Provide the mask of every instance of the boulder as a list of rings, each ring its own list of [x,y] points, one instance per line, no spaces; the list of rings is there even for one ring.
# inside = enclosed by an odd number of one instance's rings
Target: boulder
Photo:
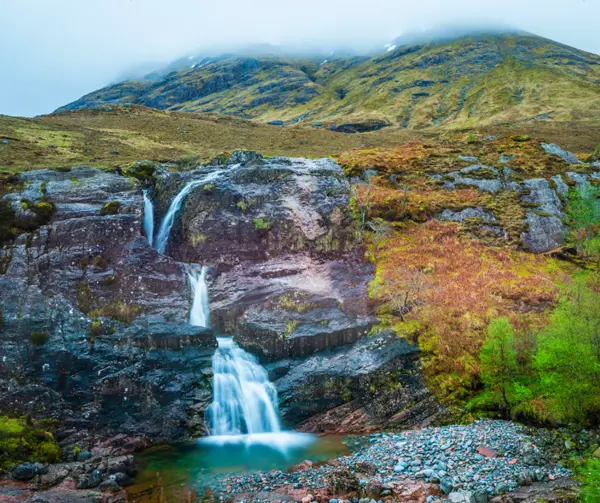
[[[555,144],[541,143],[542,147],[547,154],[554,155],[560,157],[564,161],[569,164],[580,164],[582,163],[574,154],[563,149],[559,146]]]
[[[280,407],[284,421],[291,426],[297,427],[298,423],[304,423],[299,427],[304,431],[326,431],[349,432],[376,427],[408,427],[423,423],[440,412],[439,406],[430,394],[420,373],[419,349],[389,331],[375,336],[370,336],[351,345],[319,353],[309,357],[281,361],[267,366],[279,393]]]
[[[477,503],[475,497],[474,493],[471,491],[459,490],[461,491],[455,491],[451,492],[448,496],[448,501],[451,503]]]
[[[16,480],[29,480],[40,474],[44,466],[37,463],[33,463],[27,462],[19,465],[14,469],[11,473],[12,478]]]

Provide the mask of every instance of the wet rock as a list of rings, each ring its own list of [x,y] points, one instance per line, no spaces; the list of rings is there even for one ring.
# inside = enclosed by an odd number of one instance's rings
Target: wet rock
[[[551,155],[555,155],[559,157],[564,161],[570,164],[580,164],[582,163],[573,153],[566,151],[557,145],[555,144],[541,143],[542,147],[546,153]]]
[[[99,486],[103,479],[103,475],[100,470],[96,469],[97,470],[93,470],[89,478],[89,487],[93,488]]]
[[[107,438],[119,431],[166,441],[188,436],[190,428],[198,433],[204,432],[203,411],[210,401],[210,382],[198,371],[209,366],[216,342],[213,336],[180,323],[189,316],[190,296],[185,267],[153,250],[142,233],[142,194],[137,180],[86,167],[76,167],[67,172],[46,170],[25,172],[21,176],[24,186],[23,192],[7,194],[3,198],[17,204],[24,198],[34,204],[48,201],[56,208],[49,220],[34,232],[24,233],[0,249],[0,262],[3,266],[0,282],[0,302],[3,308],[4,331],[0,344],[0,383],[0,413],[57,419],[60,435],[94,431],[94,435]],[[102,209],[109,203],[119,203],[114,214],[103,213]],[[35,331],[47,334],[43,339],[32,341],[31,336]]]
[[[210,183],[200,184],[189,193],[171,232],[167,252],[180,260],[191,261],[211,265],[208,281],[211,297],[212,325],[217,332],[234,334],[240,346],[268,360],[309,354],[331,347],[351,343],[366,335],[375,320],[367,314],[367,285],[373,274],[373,266],[364,260],[362,249],[356,241],[354,221],[349,209],[350,187],[340,167],[328,159],[314,160],[278,158],[263,159],[251,152],[234,153],[226,160],[227,166],[204,166],[191,172],[169,173],[163,170],[157,174],[157,214],[163,213],[183,185],[213,173]]]
[[[479,207],[473,208],[466,208],[460,211],[454,211],[447,209],[436,217],[439,220],[446,221],[463,222],[468,219],[478,219],[484,222],[496,222],[497,220],[492,212]]]
[[[108,479],[103,481],[98,487],[98,488],[101,492],[116,493],[121,491],[121,489],[116,480],[110,478]]]
[[[26,462],[17,466],[11,473],[12,478],[16,480],[29,480],[33,478],[39,474],[43,468],[42,464]]]
[[[125,473],[121,472],[116,472],[109,476],[109,479],[113,480],[121,487],[126,487],[132,484],[133,482],[131,478]]]
[[[304,431],[357,431],[373,426],[406,427],[421,423],[441,412],[440,408],[427,389],[420,372],[419,349],[389,331],[368,337],[349,346],[316,354],[310,357],[278,362],[266,367],[274,376],[281,375],[274,381],[278,390],[282,415],[285,421],[291,425],[308,420],[300,429]]]
[[[215,177],[204,185],[200,184],[189,193],[181,212],[171,231],[167,253],[177,259],[189,262],[231,266],[246,260],[264,260],[292,252],[309,251],[315,254],[340,253],[355,247],[352,216],[348,207],[350,190],[341,168],[329,159],[309,160],[278,157],[261,160],[256,153],[243,153],[233,152],[227,161],[228,166],[204,166],[191,172],[171,173],[163,170],[157,176],[157,214],[162,215],[181,188],[191,180],[200,180],[208,174]]]

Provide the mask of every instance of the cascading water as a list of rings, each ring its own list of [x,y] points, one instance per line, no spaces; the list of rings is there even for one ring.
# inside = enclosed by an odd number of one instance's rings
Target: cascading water
[[[206,283],[206,278],[207,268],[203,266],[200,273],[195,270],[188,272],[188,276],[192,290],[192,299],[193,297],[192,307],[190,313],[189,323],[194,326],[206,327],[210,327],[208,289]]]
[[[153,205],[152,201],[148,195],[148,190],[144,188],[143,192],[144,208],[144,212],[143,227],[150,245],[153,246],[154,230],[154,212]]]
[[[164,253],[170,233],[171,229],[173,225],[175,216],[180,209],[186,196],[196,187],[211,181],[218,177],[222,173],[222,169],[208,174],[200,179],[188,182],[172,201],[167,212],[162,220],[156,239],[156,250],[160,253]]]
[[[259,365],[255,357],[242,349],[230,338],[220,337],[218,341],[218,348],[213,358],[213,401],[209,409],[209,417],[212,434],[221,436],[246,434],[271,433],[277,433],[281,431],[277,401],[277,392],[274,385],[269,381],[267,373],[264,368]]]

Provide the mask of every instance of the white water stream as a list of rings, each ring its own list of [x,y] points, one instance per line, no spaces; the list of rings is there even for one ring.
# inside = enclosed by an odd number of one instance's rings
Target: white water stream
[[[143,189],[144,210],[143,227],[150,245],[153,246],[154,236],[154,210],[152,201],[148,195],[148,189]]]
[[[269,381],[267,373],[263,367],[259,365],[255,357],[241,348],[230,338],[221,337],[217,339],[219,346],[213,358],[213,401],[209,410],[209,418],[211,426],[211,435],[236,435],[245,434],[276,433],[281,431],[277,401],[277,392],[274,385]]]
[[[194,326],[209,327],[210,325],[208,289],[206,283],[206,278],[207,268],[203,266],[200,272],[193,270],[188,272],[188,276],[192,291],[192,307],[190,313],[189,323]]]
[[[213,400],[207,412],[210,426],[211,436],[201,439],[202,443],[217,445],[234,444],[263,445],[283,453],[294,447],[307,446],[314,442],[315,436],[282,430],[281,426],[276,388],[269,380],[266,370],[260,365],[255,357],[238,346],[231,337],[218,337],[218,347],[212,359],[213,383]],[[223,171],[219,170],[186,184],[175,197],[171,203],[162,221],[155,240],[153,238],[153,205],[144,190],[144,228],[150,242],[158,252],[164,253],[175,218],[188,194],[196,187],[216,179]],[[210,327],[210,315],[208,289],[206,282],[207,267],[202,267],[200,272],[196,269],[189,269],[188,276],[192,292],[192,304],[189,321],[192,326]]]

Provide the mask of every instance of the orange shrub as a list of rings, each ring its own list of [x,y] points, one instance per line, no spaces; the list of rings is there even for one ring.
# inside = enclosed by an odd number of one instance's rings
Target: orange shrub
[[[551,272],[551,262],[548,258],[504,249],[486,247],[479,240],[459,234],[459,225],[432,220],[422,225],[410,224],[407,229],[383,240],[373,252],[377,266],[377,276],[371,288],[372,296],[383,301],[390,296],[383,287],[401,271],[422,271],[427,275],[429,287],[420,306],[408,315],[423,325],[419,340],[420,347],[430,355],[425,358],[426,368],[434,389],[442,395],[457,398],[476,383],[478,374],[478,357],[489,321],[496,316],[508,316],[517,324],[541,324],[544,319],[543,313],[557,301],[556,273]]]
[[[411,142],[398,147],[388,148],[354,149],[341,153],[336,158],[337,162],[343,166],[347,173],[358,174],[366,169],[375,169],[381,172],[388,173],[400,173],[409,171],[420,165],[419,162],[428,158],[429,154],[424,144],[417,142]]]
[[[369,187],[367,184],[357,185],[355,189],[362,200],[366,200],[365,192],[370,191],[371,206],[369,212],[369,218],[381,218],[392,221],[401,221],[407,219],[422,221],[446,209],[458,210],[483,204],[488,196],[474,189],[445,190],[435,186],[414,186],[407,189],[386,187],[378,184],[379,180]]]

